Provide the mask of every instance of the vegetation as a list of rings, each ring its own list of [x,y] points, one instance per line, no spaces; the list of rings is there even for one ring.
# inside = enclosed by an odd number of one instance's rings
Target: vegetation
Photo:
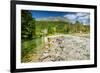
[[[22,10],[21,13],[21,40],[22,38],[21,43],[22,43],[21,46],[21,55],[22,61],[25,59],[23,59],[25,55],[27,55],[32,49],[36,49],[34,48],[36,45],[33,39],[32,41],[33,36],[34,38],[35,32],[35,20],[36,19],[32,18],[32,16],[31,12],[26,10]],[[35,51],[36,50],[32,51],[35,52]]]
[[[32,39],[32,38],[35,34],[35,20],[36,19],[32,18],[32,16],[31,12],[30,12],[26,10],[22,10],[21,17],[21,32],[22,30],[21,34],[21,38],[25,40],[26,39],[27,40],[28,39]]]
[[[90,31],[89,25],[83,25],[82,23],[78,22],[78,21],[74,24],[67,22],[55,21],[51,22],[53,21],[36,21],[35,25],[36,27],[36,36],[41,36],[43,33],[40,31],[45,29],[46,31],[47,29],[47,33],[44,35],[53,35],[58,33],[59,34],[63,34],[76,33],[86,33]]]
[[[36,53],[37,44],[36,43],[38,40],[38,44],[43,45],[43,42],[40,40],[42,40],[41,38],[45,36],[59,34],[65,34],[80,33],[89,33],[90,31],[90,26],[88,25],[84,25],[78,21],[75,22],[77,23],[73,23],[61,21],[36,21],[35,18],[32,18],[32,13],[30,11],[26,10],[22,10],[21,13],[21,40],[22,38],[21,43],[21,60],[22,62],[26,62],[31,61],[27,59],[27,55],[30,53],[31,54]]]

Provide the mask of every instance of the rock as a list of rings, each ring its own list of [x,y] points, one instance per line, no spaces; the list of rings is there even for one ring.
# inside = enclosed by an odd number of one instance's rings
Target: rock
[[[76,36],[68,35],[64,35],[66,36],[59,36],[55,37],[57,36],[51,37],[48,38],[48,42],[46,44],[48,45],[45,45],[44,49],[47,48],[45,49],[47,50],[42,50],[40,54],[41,55],[39,59],[39,61],[43,62],[50,61],[54,61],[52,62],[57,61],[61,61],[76,60],[85,60],[90,59],[90,54],[89,56],[90,52],[90,42],[89,38],[80,37]]]

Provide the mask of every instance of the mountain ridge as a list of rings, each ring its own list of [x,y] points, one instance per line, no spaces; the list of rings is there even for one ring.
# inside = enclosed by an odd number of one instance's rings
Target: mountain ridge
[[[35,20],[40,21],[59,21],[68,22],[68,19],[64,17],[45,17],[41,18],[38,18]]]

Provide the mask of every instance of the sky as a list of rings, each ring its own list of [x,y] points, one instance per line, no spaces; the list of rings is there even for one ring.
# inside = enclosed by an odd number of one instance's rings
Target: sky
[[[89,25],[90,21],[90,13],[82,12],[63,12],[49,11],[39,11],[34,10],[30,11],[32,12],[32,17],[36,19],[44,18],[53,17],[59,17],[67,19],[69,22],[74,23],[77,21],[78,21],[84,24]]]

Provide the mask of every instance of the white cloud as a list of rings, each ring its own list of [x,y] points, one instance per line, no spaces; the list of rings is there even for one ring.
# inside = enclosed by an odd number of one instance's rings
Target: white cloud
[[[68,14],[63,16],[65,17],[72,20],[76,19],[77,16],[74,14]]]
[[[81,12],[83,13],[77,12],[79,13],[73,13],[64,15],[64,17],[65,17],[70,21],[68,22],[76,23],[74,22],[78,21],[84,24],[89,24],[90,14],[89,13],[85,13]]]
[[[80,17],[87,15],[87,13],[83,13],[79,12],[75,14],[78,16],[82,16]]]
[[[80,18],[78,19],[89,19],[90,17],[89,13],[77,13],[76,16]]]
[[[68,19],[69,22],[75,23],[76,21],[77,16],[74,14],[67,14],[63,16]]]

